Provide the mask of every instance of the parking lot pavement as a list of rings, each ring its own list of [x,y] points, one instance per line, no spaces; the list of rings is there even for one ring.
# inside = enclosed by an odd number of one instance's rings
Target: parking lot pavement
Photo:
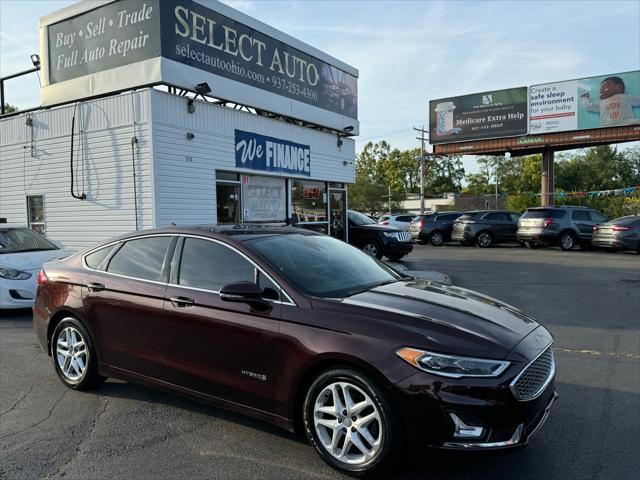
[[[408,270],[439,271],[448,274],[456,285],[471,288],[506,301],[534,315],[554,332],[558,367],[557,388],[560,397],[548,421],[527,448],[517,452],[476,454],[422,451],[393,470],[396,478],[458,479],[469,478],[559,479],[638,478],[640,463],[636,450],[640,440],[640,256],[635,254],[507,248],[480,249],[455,246],[439,247],[418,246],[402,262]],[[138,385],[109,380],[98,392],[84,393],[65,389],[54,374],[50,359],[39,350],[28,312],[0,312],[0,477],[9,479],[28,478],[340,478],[318,458],[302,436],[290,434],[267,424]]]

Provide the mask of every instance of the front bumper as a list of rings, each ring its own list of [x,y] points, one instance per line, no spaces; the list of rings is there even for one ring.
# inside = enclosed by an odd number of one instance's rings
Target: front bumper
[[[558,234],[548,233],[537,231],[532,231],[526,232],[518,231],[516,236],[518,242],[529,242],[545,244],[557,244],[559,240]]]
[[[0,309],[12,309],[29,308],[33,306],[35,298],[35,294],[37,286],[37,272],[29,271],[31,278],[24,280],[10,280],[4,278],[0,279]]]
[[[406,242],[388,242],[384,244],[383,249],[384,255],[393,254],[406,254],[410,253],[413,249],[413,245],[411,241]]]

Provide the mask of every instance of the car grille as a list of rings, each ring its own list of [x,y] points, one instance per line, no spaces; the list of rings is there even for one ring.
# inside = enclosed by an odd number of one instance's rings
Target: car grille
[[[403,231],[401,232],[396,232],[396,238],[400,241],[407,242],[412,240],[411,234],[409,232]]]
[[[525,368],[518,376],[511,385],[511,389],[515,397],[520,401],[525,401],[537,398],[551,380],[555,372],[555,362],[553,354],[553,348],[550,346]]]

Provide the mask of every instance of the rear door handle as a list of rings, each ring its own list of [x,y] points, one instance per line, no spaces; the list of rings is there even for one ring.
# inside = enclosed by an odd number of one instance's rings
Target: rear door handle
[[[95,282],[91,282],[86,285],[89,291],[94,292],[101,291],[105,289],[105,285],[100,283]]]
[[[169,299],[174,306],[179,307],[189,307],[195,305],[195,300],[190,298],[178,296],[179,297],[172,297]]]

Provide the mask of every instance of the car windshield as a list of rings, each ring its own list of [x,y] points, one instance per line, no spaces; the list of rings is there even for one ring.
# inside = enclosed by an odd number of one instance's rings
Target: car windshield
[[[42,236],[27,228],[0,228],[0,254],[16,253],[47,250],[58,250],[57,246]]]
[[[251,239],[244,242],[246,246],[261,256],[292,284],[307,295],[325,298],[342,298],[357,294],[377,286],[398,281],[402,276],[372,257],[346,243],[327,236],[298,234],[285,234],[287,235],[268,236]]]
[[[375,224],[376,222],[372,220],[372,219],[361,213],[353,211],[351,211],[348,215],[350,221],[357,225],[360,225]]]

